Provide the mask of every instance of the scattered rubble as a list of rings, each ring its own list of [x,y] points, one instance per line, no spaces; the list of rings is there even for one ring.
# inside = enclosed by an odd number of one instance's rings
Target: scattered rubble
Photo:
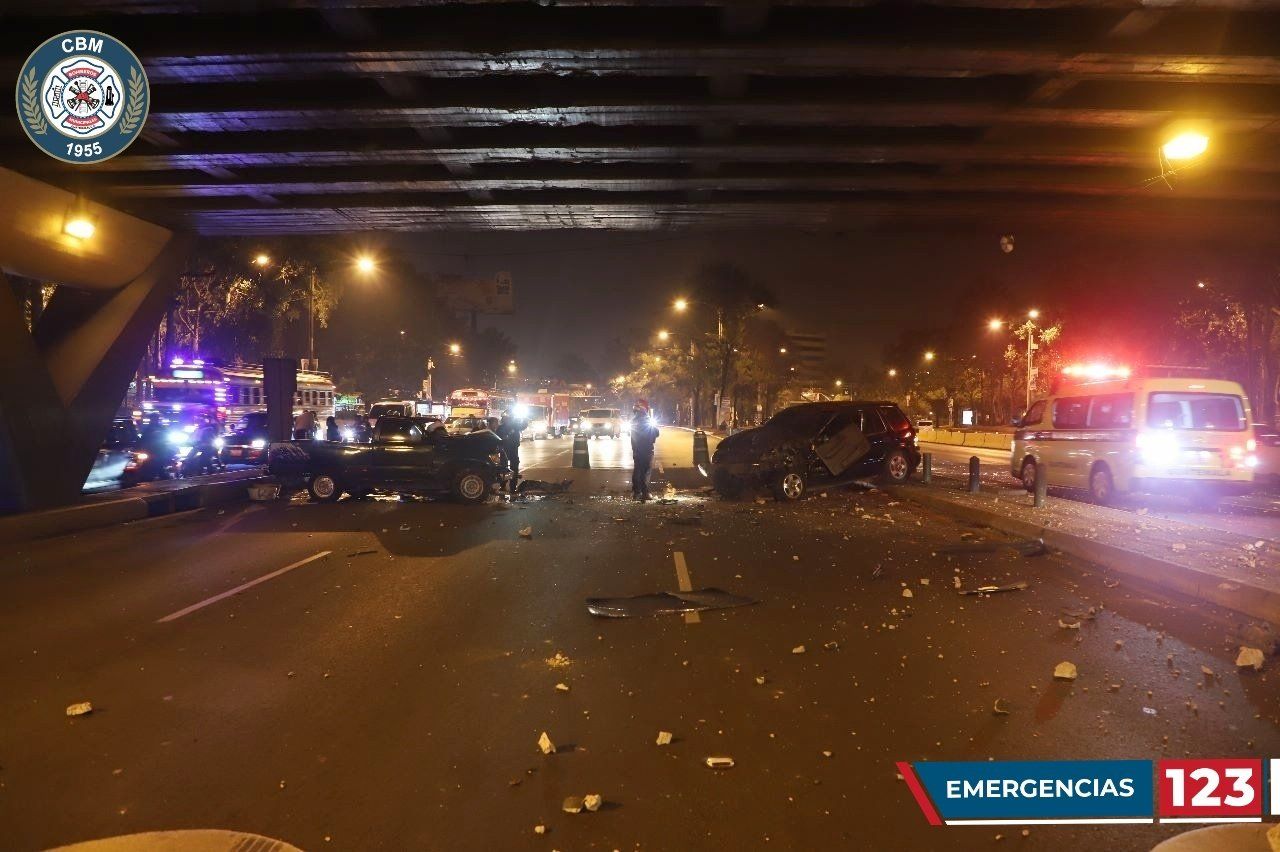
[[[1235,665],[1240,668],[1251,667],[1255,670],[1261,670],[1264,660],[1264,654],[1260,649],[1241,646],[1236,660]]]
[[[656,745],[663,746],[671,744],[674,735],[670,732],[664,731],[659,731],[656,740]]]
[[[572,659],[557,651],[555,655],[544,660],[545,664],[551,668],[564,668],[572,665]]]
[[[518,534],[520,537],[528,539],[532,537],[533,530],[532,526],[528,526],[519,530]]]
[[[732,757],[724,756],[709,756],[705,758],[705,764],[709,767],[715,769],[722,769],[733,768],[735,763]]]
[[[595,812],[599,810],[603,802],[602,796],[598,794],[588,794],[583,799],[583,806],[590,812]]]
[[[557,748],[548,735],[544,730],[541,734],[537,742],[540,751],[545,755],[554,754]]]
[[[791,654],[804,654],[806,651],[804,644],[793,647]]]
[[[1078,673],[1076,665],[1068,661],[1064,661],[1055,666],[1053,674],[1054,679],[1073,681],[1077,678]]]
[[[65,714],[70,717],[86,715],[93,712],[93,708],[91,702],[86,701],[69,705],[65,710]]]

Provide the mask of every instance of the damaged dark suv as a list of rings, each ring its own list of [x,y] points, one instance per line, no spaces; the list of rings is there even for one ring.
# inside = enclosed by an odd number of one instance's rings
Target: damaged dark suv
[[[798,500],[809,488],[844,484],[874,476],[887,483],[905,483],[920,461],[915,427],[895,403],[880,401],[839,401],[802,404],[783,410],[762,425],[727,438],[718,445],[712,461],[712,479],[717,492],[731,497],[753,488],[769,488],[778,500]]]

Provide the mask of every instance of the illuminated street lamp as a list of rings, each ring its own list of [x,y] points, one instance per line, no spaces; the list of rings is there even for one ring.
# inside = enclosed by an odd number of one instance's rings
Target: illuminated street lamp
[[[93,221],[85,215],[76,215],[67,219],[64,224],[64,232],[69,235],[78,239],[89,239],[95,233],[96,227]]]
[[[926,362],[932,362],[936,357],[934,351],[926,351],[923,357]]]
[[[658,340],[665,342],[670,339],[670,332],[664,329],[657,332]]]
[[[780,347],[779,349],[779,353],[785,355],[788,351],[786,347]]]
[[[1162,146],[1161,151],[1165,159],[1171,162],[1192,159],[1201,155],[1206,151],[1209,143],[1208,137],[1203,134],[1195,132],[1184,132],[1172,138]]]
[[[1027,341],[1026,360],[1027,377],[1026,390],[1026,409],[1030,408],[1034,378],[1033,353],[1039,347],[1035,340],[1035,333],[1041,329],[1035,322],[1040,316],[1039,309],[1030,309],[1027,314],[1028,320],[1017,329],[1025,333]],[[996,332],[1005,324],[998,320],[993,319],[989,324],[989,329]]]
[[[673,307],[675,311],[683,313],[688,309],[689,303],[687,299],[683,298],[678,298],[673,302]]]
[[[890,368],[888,371],[888,377],[893,378],[897,376],[897,372],[896,368]]]
[[[449,354],[453,356],[457,356],[461,354],[462,348],[459,343],[454,342],[449,344],[448,348]]]
[[[270,264],[271,260],[270,256],[264,253],[259,253],[254,257],[253,262],[256,265],[260,267],[265,267]]]
[[[376,268],[376,263],[373,258],[367,255],[361,255],[356,260],[355,264],[358,271],[364,274],[372,273]]]
[[[515,375],[517,372],[517,366],[514,360],[509,362],[506,369],[509,375]]]

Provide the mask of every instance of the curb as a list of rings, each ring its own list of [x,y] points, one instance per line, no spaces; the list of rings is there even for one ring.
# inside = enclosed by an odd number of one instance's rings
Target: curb
[[[87,504],[0,517],[0,542],[5,544],[46,538],[216,505],[248,499],[248,486],[266,480],[265,475],[227,481],[195,485],[190,487]]]
[[[915,487],[897,487],[885,489],[891,494],[968,521],[1027,538],[1040,538],[1049,547],[1131,577],[1274,624],[1280,624],[1280,592],[1243,581],[1226,581],[1222,577],[1184,565],[1062,531],[1013,518],[976,507],[963,505],[922,491]]]

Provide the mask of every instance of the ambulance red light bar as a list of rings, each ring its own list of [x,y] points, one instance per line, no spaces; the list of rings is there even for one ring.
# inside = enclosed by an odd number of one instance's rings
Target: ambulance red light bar
[[[1129,378],[1131,374],[1130,367],[1116,366],[1098,363],[1071,365],[1063,368],[1063,375],[1074,379],[1095,381],[1099,380],[1121,378]]]

